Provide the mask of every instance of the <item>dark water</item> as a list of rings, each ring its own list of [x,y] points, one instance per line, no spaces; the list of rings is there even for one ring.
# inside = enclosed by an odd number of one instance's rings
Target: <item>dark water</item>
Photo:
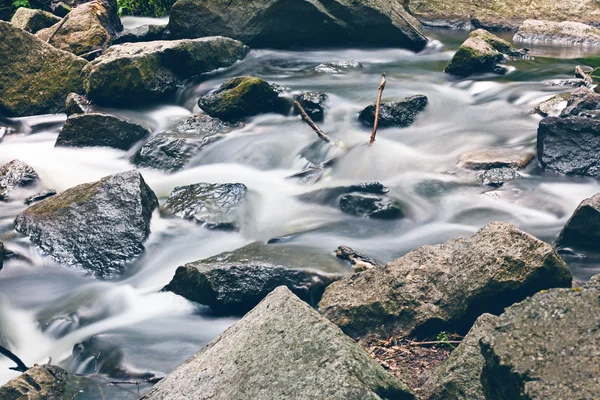
[[[467,32],[431,31],[432,44],[420,54],[396,49],[346,49],[302,52],[257,50],[229,70],[216,72],[183,88],[176,98],[150,109],[110,110],[146,122],[157,132],[178,119],[193,114],[197,98],[235,75],[255,75],[294,91],[313,90],[328,92],[331,101],[322,128],[345,145],[337,165],[317,185],[307,186],[285,178],[306,165],[299,153],[317,138],[299,118],[265,114],[249,120],[246,125],[205,150],[186,170],[173,175],[147,170],[141,171],[149,185],[163,200],[175,186],[203,182],[243,182],[251,191],[250,211],[237,234],[209,231],[187,222],[154,215],[146,254],[132,267],[130,275],[111,281],[99,282],[75,269],[55,264],[11,230],[14,217],[25,208],[17,193],[11,202],[0,204],[0,237],[10,249],[22,255],[24,260],[9,260],[0,274],[0,338],[29,364],[51,360],[76,373],[84,372],[95,360],[70,357],[75,344],[96,335],[122,353],[122,366],[131,371],[150,371],[160,376],[170,372],[237,319],[212,316],[208,310],[160,289],[169,282],[177,266],[251,243],[292,234],[290,245],[308,247],[316,254],[330,255],[337,246],[344,243],[385,263],[423,244],[439,243],[459,235],[469,235],[490,221],[507,221],[551,243],[579,202],[600,191],[600,185],[594,179],[566,177],[543,172],[533,163],[522,173],[523,177],[495,190],[478,185],[475,174],[454,173],[457,157],[462,151],[489,146],[534,150],[539,117],[530,113],[535,105],[555,94],[570,91],[571,87],[555,86],[551,83],[570,77],[576,64],[594,64],[593,52],[574,48],[531,47],[535,59],[511,63],[511,72],[504,76],[485,75],[459,82],[441,73]],[[132,153],[103,148],[85,149],[53,148],[64,115],[23,118],[19,135],[5,136],[0,145],[0,164],[18,158],[33,166],[47,186],[59,190],[133,168],[128,160]],[[389,194],[403,204],[407,218],[393,222],[356,219],[331,208],[296,201],[296,196],[312,189],[378,179],[391,189]],[[431,104],[410,128],[381,130],[373,147],[366,146],[370,132],[356,123],[355,113],[374,101],[382,72],[388,74],[384,99],[425,93]],[[76,399],[100,398],[99,389],[109,398],[134,398],[139,394],[136,386],[105,386],[103,376],[94,377],[95,387],[79,394]],[[315,72],[314,67],[320,63],[350,59],[360,61],[364,67],[333,74]],[[600,271],[600,261],[576,258],[568,260],[576,278],[585,279]],[[9,361],[0,359],[0,384],[17,375],[7,370]]]

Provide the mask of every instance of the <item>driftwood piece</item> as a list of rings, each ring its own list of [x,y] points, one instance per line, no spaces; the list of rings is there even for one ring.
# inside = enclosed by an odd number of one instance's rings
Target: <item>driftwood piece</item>
[[[62,19],[49,37],[48,36],[47,43],[51,44],[50,43],[51,41],[57,33],[60,30],[67,20],[69,16],[69,14],[62,18]]]
[[[334,145],[336,145],[327,134],[321,130],[321,129],[310,117],[306,112],[302,106],[298,101],[295,101],[294,104],[299,111],[303,120],[307,123],[320,138],[325,141]]]
[[[439,345],[450,344],[448,345],[460,344],[461,342],[462,341],[452,340],[448,340],[444,341],[430,341],[418,342],[410,341],[407,343],[411,346],[422,346]]]
[[[380,112],[380,108],[382,96],[382,94],[385,88],[386,82],[385,73],[383,73],[381,82],[378,91],[378,95],[376,105],[375,115],[373,127],[369,142],[369,146],[372,145],[375,140],[377,130],[378,126],[378,121]]]
[[[8,358],[16,364],[16,367],[9,367],[10,370],[12,370],[20,372],[25,372],[29,369],[20,358],[13,353],[11,351],[0,345],[0,354],[1,354]]]
[[[337,248],[336,253],[336,257],[350,262],[352,266],[355,271],[360,271],[382,266],[373,259],[355,251],[351,248],[347,246],[342,245]]]
[[[594,71],[588,75],[583,69],[583,68],[579,65],[575,67],[575,76],[584,80],[587,87],[588,86],[589,87],[594,85],[593,78],[592,80],[591,75]]]

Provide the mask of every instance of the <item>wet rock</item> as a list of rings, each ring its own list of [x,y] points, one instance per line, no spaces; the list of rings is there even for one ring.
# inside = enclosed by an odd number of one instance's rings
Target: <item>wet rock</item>
[[[303,194],[298,198],[301,200],[307,202],[319,203],[322,204],[336,206],[339,200],[339,197],[346,194],[353,193],[385,194],[389,192],[389,189],[379,182],[364,182],[354,185],[346,186],[342,186],[320,189]]]
[[[574,91],[570,96],[566,107],[562,111],[560,115],[562,117],[570,117],[568,116],[594,118],[600,115],[600,95],[585,87],[583,87]]]
[[[246,56],[248,48],[237,41],[221,37],[209,37],[192,40],[162,41],[129,43],[113,46],[89,64],[85,70],[90,74],[85,84],[88,98],[97,104],[124,105],[155,101],[176,91],[177,86],[185,79],[221,68],[227,67]]]
[[[52,6],[53,8],[52,10],[53,14],[61,18],[65,17],[68,13],[72,11],[72,8],[63,2],[62,1]]]
[[[24,202],[27,205],[29,205],[47,198],[56,195],[56,191],[51,189],[49,189],[38,193],[25,199]]]
[[[556,241],[555,245],[559,247],[567,247],[580,248],[592,250],[597,250],[600,243],[600,192],[590,198],[584,200],[579,205],[571,217],[563,228]]]
[[[490,333],[482,337],[480,344],[485,363],[481,376],[483,390],[486,400],[515,399],[592,399],[597,397],[600,392],[600,384],[596,371],[600,358],[598,345],[600,341],[600,331],[598,325],[600,314],[599,290],[591,288],[555,289],[537,294],[507,309],[500,317]]]
[[[219,1],[180,0],[170,10],[169,28],[175,38],[192,38],[216,35],[221,35],[237,39],[253,48],[264,48],[321,47],[359,45],[402,47],[417,51],[425,47],[427,40],[418,21],[409,14],[400,3],[392,3],[382,0],[375,0],[367,2],[355,2],[348,0],[332,0],[300,1],[290,2],[286,0],[248,1],[225,7]],[[372,26],[377,26],[378,30],[373,30]]]
[[[167,25],[143,25],[132,29],[125,30],[118,35],[113,41],[113,44],[147,42],[161,40],[169,40],[169,33]]]
[[[322,92],[305,92],[300,95],[296,97],[296,101],[298,101],[313,121],[318,122],[323,121],[324,117],[324,105],[328,98],[326,94]],[[294,109],[294,114],[296,115],[300,114],[298,110]]]
[[[459,156],[458,166],[470,170],[487,170],[495,168],[505,168],[524,169],[534,158],[534,154],[527,151],[499,147],[495,148],[487,148],[474,150],[463,153]]]
[[[245,198],[247,190],[246,186],[240,183],[215,184],[205,183],[200,183],[192,185],[177,187],[170,194],[165,204],[165,209],[182,218],[194,220],[210,229],[233,230],[238,227],[238,215],[239,209]]]
[[[554,96],[547,100],[537,105],[531,113],[536,113],[544,117],[551,116],[558,116],[561,112],[566,106],[569,99],[570,95],[569,93],[563,93]]]
[[[67,97],[65,104],[65,113],[69,116],[76,114],[81,114],[85,113],[89,111],[91,107],[91,103],[85,96],[79,95],[75,93],[70,93]]]
[[[83,59],[59,50],[28,33],[7,23],[0,21],[0,71],[0,114],[13,117],[63,112],[65,105],[65,99],[69,93],[82,91],[84,75],[82,71],[87,62]]]
[[[274,289],[279,286],[286,286],[295,294],[305,301],[316,306],[323,292],[328,285],[342,276],[338,274],[329,274],[272,263],[252,260],[240,260],[237,255],[245,251],[226,253],[204,260],[187,264],[177,269],[174,277],[165,289],[188,299],[208,306],[221,312],[232,313],[245,313],[255,306]]]
[[[496,222],[487,225],[471,237],[454,239],[440,245],[423,246],[388,264],[383,268],[375,268],[346,277],[327,287],[319,305],[320,311],[348,334],[356,338],[378,335],[411,336],[427,336],[434,335],[443,330],[467,331],[480,314],[487,313],[499,313],[506,307],[540,290],[552,287],[567,287],[571,285],[571,275],[565,263],[549,245],[507,223]]]
[[[485,400],[481,384],[480,377],[485,360],[481,352],[479,342],[482,336],[491,330],[498,318],[490,314],[483,314],[477,320],[460,344],[438,368],[426,374],[423,386],[424,398],[431,400],[465,399],[474,400]]]
[[[69,147],[110,147],[123,150],[127,150],[150,134],[149,129],[137,123],[113,115],[101,113],[87,113],[83,114],[76,114],[68,117],[56,140],[56,146]]]
[[[597,156],[600,151],[600,121],[582,117],[568,117],[564,118],[548,117],[539,122],[537,137],[537,156],[541,165],[546,169],[569,175],[580,175],[596,177],[600,177],[600,161]]]
[[[361,68],[363,67],[361,63],[357,61],[353,60],[345,60],[339,61],[331,62],[320,64],[315,67],[316,72],[336,74],[342,73],[344,70]]]
[[[52,26],[62,19],[48,12],[41,10],[36,10],[23,7],[19,7],[11,19],[11,24],[30,33],[34,34],[40,30]]]
[[[202,97],[198,101],[198,105],[208,114],[213,117],[219,118],[225,121],[237,121],[243,118],[263,113],[274,112],[276,105],[276,101],[279,95],[277,91],[265,81],[255,77],[246,76],[234,78],[221,85],[217,90]]]
[[[140,173],[134,170],[105,177],[99,181],[76,186],[31,206],[16,217],[15,230],[28,236],[30,240],[59,263],[81,267],[101,278],[124,270],[127,263],[141,254],[144,249],[143,243],[150,233],[150,221],[153,211],[158,204],[155,194],[145,183]]]
[[[184,168],[186,164],[206,146],[220,139],[231,130],[231,126],[218,119],[204,114],[190,117],[178,122],[175,127],[159,133],[151,138],[133,157],[133,163],[141,167],[157,169],[166,172],[176,172]]]
[[[378,122],[378,126],[382,128],[387,127],[406,127],[411,125],[415,120],[418,114],[425,110],[428,103],[427,97],[423,95],[416,95],[399,100],[381,103],[380,108],[380,113]],[[358,119],[365,124],[372,127],[374,122],[375,117],[376,105],[372,104],[364,109],[359,115]]]
[[[12,190],[16,188],[31,186],[39,180],[38,176],[31,166],[19,160],[13,160],[8,163],[3,165],[0,169],[0,200],[6,199],[10,192]]]
[[[523,22],[519,27],[519,29],[512,39],[515,42],[538,44],[570,46],[600,46],[600,30],[594,27],[579,22],[565,21],[560,22],[528,19]]]
[[[504,69],[500,68],[498,64],[503,62],[509,57],[522,57],[525,53],[517,49],[507,42],[482,29],[477,29],[471,33],[467,39],[459,48],[446,68],[445,72],[452,75],[463,78],[478,73],[494,72],[499,73],[504,73]]]
[[[39,31],[36,36],[57,48],[78,55],[82,56],[88,53],[99,49],[104,50],[110,46],[112,38],[116,35],[116,28],[110,24],[112,20],[109,14],[110,10],[97,0],[92,2],[80,5],[75,8],[66,16],[64,21],[45,29]]]
[[[31,368],[18,377],[11,380],[4,385],[0,387],[0,398],[10,400],[62,399],[65,394],[65,391],[68,380],[68,373],[61,368],[53,365],[44,365]]]
[[[336,327],[299,299],[285,287],[278,287],[242,319],[214,340],[198,353],[158,383],[143,399],[148,400],[185,397],[199,399],[226,400],[256,399],[269,400],[293,398],[300,396],[306,400],[320,399],[343,400],[367,400],[386,399],[411,400],[415,399],[406,386],[387,372],[357,344],[347,337]]]
[[[516,170],[512,168],[493,168],[482,172],[477,176],[478,180],[482,185],[486,185],[496,187],[500,187],[505,183],[520,176]]]
[[[400,204],[395,201],[385,197],[370,194],[353,193],[341,196],[339,205],[342,212],[358,217],[366,217],[378,219],[397,219],[403,217],[403,213]]]

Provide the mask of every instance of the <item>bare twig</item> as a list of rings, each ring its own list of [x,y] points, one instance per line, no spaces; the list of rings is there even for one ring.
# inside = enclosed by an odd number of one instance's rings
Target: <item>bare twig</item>
[[[373,128],[372,131],[369,142],[369,146],[372,145],[375,140],[378,124],[382,94],[385,88],[386,82],[385,73],[383,73],[381,83],[378,90],[378,95],[376,105],[375,115]]]
[[[460,344],[461,342],[462,341],[451,340],[447,340],[445,341],[431,341],[417,342],[409,341],[408,345],[415,346],[426,346],[430,345],[447,344]]]
[[[25,372],[29,369],[20,358],[13,353],[11,351],[0,345],[0,354],[1,354],[8,358],[16,364],[16,367],[9,367],[10,370],[12,370],[20,372]]]
[[[295,101],[294,104],[299,111],[303,120],[306,122],[321,139],[335,146],[335,144],[328,135],[323,132],[319,126],[314,122],[306,112],[302,106],[298,101]]]
[[[65,23],[67,20],[69,16],[69,14],[64,17],[63,17],[56,28],[48,38],[47,41],[47,43],[51,43],[50,42]]]
[[[593,81],[590,73],[589,75],[584,71],[582,67],[578,65],[578,66],[575,67],[575,76],[580,78],[584,80],[586,85],[588,87],[593,85]]]
[[[97,49],[81,54],[78,55],[79,57],[86,58],[86,57],[94,54],[100,52],[104,51],[102,50],[104,49],[101,48]]]

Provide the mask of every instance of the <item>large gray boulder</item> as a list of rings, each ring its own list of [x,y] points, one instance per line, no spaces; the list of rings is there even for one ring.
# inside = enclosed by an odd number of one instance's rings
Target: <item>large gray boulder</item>
[[[18,377],[11,380],[2,386],[0,386],[0,398],[7,400],[41,400],[62,399],[65,394],[68,378],[68,373],[58,366],[50,365],[44,365],[31,368]]]
[[[59,22],[62,19],[46,11],[20,7],[16,11],[11,20],[11,24],[30,33],[34,34],[42,29],[49,27]]]
[[[600,121],[585,117],[568,117],[564,118],[554,117],[549,117],[540,121],[537,134],[537,156],[541,165],[546,169],[569,175],[580,175],[596,177],[600,177],[600,161],[598,157],[600,150]]]
[[[224,332],[198,353],[160,381],[143,399],[148,400],[186,398],[220,400],[245,400],[250,399],[273,400],[300,398],[307,400],[327,399],[334,400],[393,400],[416,399],[406,386],[387,372],[356,343],[346,336],[336,327],[299,299],[285,287],[278,287],[241,320]]]
[[[590,198],[584,200],[579,205],[560,233],[555,244],[559,247],[568,247],[593,250],[598,250],[600,243],[600,192]]]
[[[51,113],[58,113],[64,111],[65,105],[65,99],[70,92],[83,92],[83,83],[85,75],[81,70],[87,65],[87,61],[72,54],[59,50],[28,33],[8,23],[0,21],[0,72],[0,114],[11,117],[15,117]]]
[[[467,331],[479,315],[487,312],[495,314],[502,312],[504,308],[542,289],[571,286],[572,277],[567,266],[551,246],[509,224],[496,222],[487,225],[469,238],[454,239],[440,245],[421,247],[388,264],[383,268],[375,268],[348,276],[327,287],[319,305],[320,311],[348,334],[356,338],[378,335],[393,335],[402,337],[435,335],[442,330]]]
[[[520,26],[513,38],[514,42],[551,45],[576,46],[600,46],[600,30],[592,26],[580,22],[566,21],[559,22],[555,21],[539,20],[528,19],[524,21]]]
[[[99,105],[126,105],[132,103],[149,102],[174,93],[177,88],[185,79],[221,68],[228,67],[245,57],[249,50],[241,42],[223,37],[206,37],[201,39],[128,43],[112,46],[102,55],[89,64],[85,69],[89,76],[85,83],[88,98]]]
[[[220,254],[210,258],[190,263],[178,268],[172,280],[165,289],[191,300],[208,306],[221,312],[234,313],[245,313],[256,305],[275,288],[279,286],[286,286],[295,294],[305,301],[316,306],[327,286],[342,276],[340,273],[324,273],[320,270],[337,270],[342,264],[328,255],[312,254],[300,248],[295,248],[282,245],[266,245],[256,242],[236,250]]]
[[[225,3],[214,0],[178,0],[170,11],[169,28],[175,38],[192,38],[216,35],[221,35],[237,39],[252,47],[275,47],[279,48],[301,46],[328,46],[349,45],[398,46],[418,51],[424,48],[427,40],[418,21],[406,12],[401,3],[381,0],[354,1],[349,0],[251,0],[240,2]]]
[[[508,308],[499,318],[493,329],[481,339],[480,344],[485,363],[481,376],[481,382],[486,400],[526,399],[531,400],[560,399],[597,399],[600,392],[600,381],[598,377],[598,367],[600,363],[600,332],[598,325],[600,318],[599,287],[587,286],[583,288],[567,289],[555,289],[540,293]]]
[[[123,150],[128,150],[135,144],[149,135],[150,131],[147,127],[132,121],[116,116],[104,113],[85,113],[72,115],[67,119],[58,136],[56,142],[56,146],[71,147],[110,147]]]
[[[59,263],[81,267],[101,278],[124,270],[127,263],[141,254],[145,248],[143,244],[150,232],[150,221],[153,211],[158,204],[155,194],[146,184],[140,173],[136,171],[129,171],[105,177],[99,181],[80,185],[69,189],[58,195],[42,200],[18,215],[15,221],[15,230],[28,236],[30,240]]]
[[[13,189],[26,187],[34,185],[35,183],[39,181],[39,176],[31,166],[19,160],[13,160],[8,163],[0,167],[0,200],[4,200]]]

